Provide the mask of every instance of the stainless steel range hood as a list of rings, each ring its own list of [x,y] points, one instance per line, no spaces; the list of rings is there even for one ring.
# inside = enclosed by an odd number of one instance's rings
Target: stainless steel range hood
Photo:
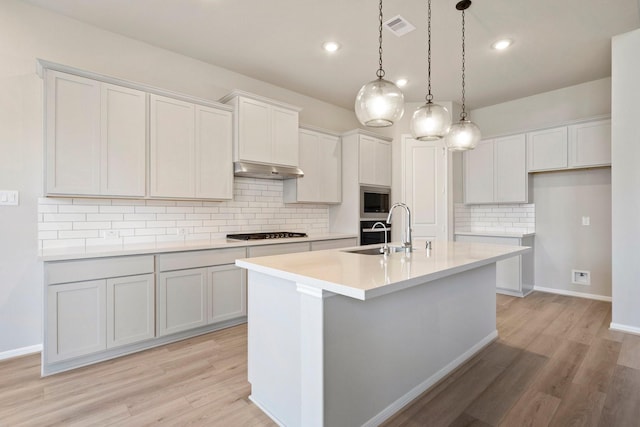
[[[279,179],[281,180],[302,177],[304,176],[303,170],[295,167],[268,165],[242,161],[240,162],[234,162],[234,176],[257,178],[264,179]]]

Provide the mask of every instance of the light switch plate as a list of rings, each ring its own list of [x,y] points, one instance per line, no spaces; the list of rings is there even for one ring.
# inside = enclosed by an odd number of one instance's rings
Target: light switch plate
[[[589,226],[590,224],[590,217],[588,216],[583,216],[582,219],[582,225],[585,226]]]
[[[0,190],[0,205],[11,206],[15,206],[19,205],[19,193],[18,191],[6,190]]]

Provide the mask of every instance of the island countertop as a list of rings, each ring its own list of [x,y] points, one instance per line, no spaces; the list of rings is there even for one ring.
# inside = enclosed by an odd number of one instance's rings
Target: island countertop
[[[358,248],[351,248],[260,257],[236,260],[236,265],[250,270],[302,284],[333,293],[361,300],[369,299],[418,285],[525,253],[532,249],[528,247],[444,241],[435,241],[429,253],[423,248],[415,248],[409,255],[402,252],[392,253],[387,256],[357,254],[348,251]]]

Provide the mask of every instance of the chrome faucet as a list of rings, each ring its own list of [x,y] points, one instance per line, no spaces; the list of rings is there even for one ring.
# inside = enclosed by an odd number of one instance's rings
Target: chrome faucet
[[[380,249],[380,253],[386,255],[388,255],[390,251],[388,246],[387,233],[387,228],[385,224],[381,222],[377,222],[373,225],[372,230],[376,230],[377,226],[381,226],[384,230],[384,235],[385,241],[384,246]]]
[[[405,209],[406,213],[406,229],[402,246],[405,250],[405,252],[412,252],[411,222],[411,213],[409,207],[403,203],[399,202],[393,204],[390,209],[386,222],[389,223],[391,222],[392,214],[395,207],[401,207]]]

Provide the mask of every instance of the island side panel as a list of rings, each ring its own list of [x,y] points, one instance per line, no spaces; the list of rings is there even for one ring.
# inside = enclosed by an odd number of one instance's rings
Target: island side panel
[[[295,283],[249,270],[248,275],[248,379],[251,384],[251,400],[280,425],[295,426],[300,425],[301,412],[300,335],[300,296]]]
[[[325,299],[324,325],[325,347],[325,425],[357,426],[364,425],[377,425],[465,361],[496,337],[495,263],[370,300],[363,301],[341,296]]]

